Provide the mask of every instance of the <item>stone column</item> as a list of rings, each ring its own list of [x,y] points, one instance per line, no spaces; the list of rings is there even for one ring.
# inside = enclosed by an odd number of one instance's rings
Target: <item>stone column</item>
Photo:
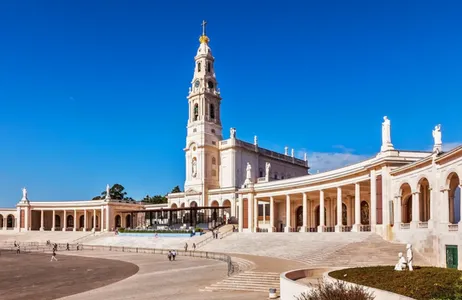
[[[320,207],[319,211],[320,217],[319,215],[320,224],[318,227],[318,232],[323,232],[323,228],[325,225],[325,218],[324,211],[325,207],[324,196],[324,191],[322,190],[320,190]]]
[[[353,206],[354,204],[351,196],[347,196],[347,226],[352,226],[353,222],[353,220],[352,220],[354,216],[354,210]]]
[[[302,204],[303,210],[303,225],[301,229],[300,228],[300,232],[305,232],[307,231],[308,223],[308,204],[307,193],[303,193],[303,206]]]
[[[376,218],[377,212],[377,200],[376,179],[376,171],[371,169],[370,174],[370,220],[371,232],[374,232],[377,221],[377,216]]]
[[[74,219],[73,226],[74,224],[73,229],[74,233],[77,229],[77,212],[74,208]]]
[[[286,223],[285,232],[290,232],[291,230],[291,204],[290,195],[286,195]]]
[[[448,226],[447,226],[449,223],[449,189],[444,189],[442,190],[441,191],[442,195],[441,208],[440,219],[441,217],[441,222],[444,228],[442,229],[445,231],[447,231]]]
[[[462,200],[461,202],[459,210],[460,208],[460,219],[458,225],[459,232],[462,231]],[[462,191],[462,183],[460,186],[459,184],[460,191]],[[458,196],[461,198],[462,196],[462,192],[461,194],[460,192],[461,196]]]
[[[395,197],[394,216],[394,226],[396,229],[394,230],[399,230],[401,229],[402,215],[402,200],[401,196],[396,196],[398,197]]]
[[[259,209],[258,198],[254,198],[253,203],[254,201],[254,223],[253,232],[258,232],[259,224]]]
[[[55,210],[52,210],[52,226],[51,231],[55,231],[56,224],[55,223],[55,218],[56,220],[55,215]]]
[[[101,213],[100,214],[100,231],[103,232],[105,230],[103,221],[104,219],[104,209],[102,206],[100,209]]]
[[[251,198],[251,194],[249,194],[247,199],[248,201],[248,232],[252,232],[253,230],[253,195]]]
[[[341,232],[342,230],[343,225],[342,218],[342,208],[343,204],[342,199],[342,191],[341,187],[337,187],[337,224],[335,228],[336,233],[337,232]]]
[[[30,209],[29,211],[29,206],[28,206],[24,208],[25,224],[24,223],[25,228],[25,231],[29,231],[30,230],[29,219],[29,215]]]
[[[418,224],[420,220],[420,210],[419,212],[420,204],[420,199],[419,201],[420,192],[414,192],[412,195],[412,219],[410,223],[410,227],[413,228],[418,228]]]
[[[45,211],[41,210],[41,222],[40,231],[44,231],[44,212]]]
[[[361,218],[361,210],[360,187],[360,183],[355,183],[355,189],[354,208],[354,216],[355,214],[354,220],[354,224],[352,228],[352,231],[356,232],[360,232]]]
[[[84,222],[83,231],[85,232],[87,228],[87,211],[88,210],[84,209]]]
[[[274,232],[275,227],[274,226],[274,199],[271,195],[270,200],[270,225],[269,232]]]
[[[92,229],[95,233],[97,225],[96,222],[96,209],[93,209],[93,227]]]
[[[110,223],[110,209],[108,204],[105,208],[106,225],[106,227],[107,231],[111,230]]]
[[[244,209],[243,198],[242,194],[239,194],[239,211],[238,226],[239,232],[243,232],[244,214]]]
[[[62,227],[62,231],[66,231],[67,227],[67,211],[65,210],[64,209],[63,214]]]

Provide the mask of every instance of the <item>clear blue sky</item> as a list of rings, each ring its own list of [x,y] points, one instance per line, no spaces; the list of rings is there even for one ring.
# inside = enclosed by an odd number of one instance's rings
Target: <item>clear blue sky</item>
[[[167,193],[175,185],[184,186],[184,149],[187,115],[187,97],[203,18],[207,20],[211,47],[216,58],[216,71],[223,98],[222,107],[223,132],[227,139],[231,125],[236,127],[238,138],[250,141],[258,134],[260,146],[282,152],[285,144],[301,153],[305,148],[318,169],[330,168],[338,157],[345,162],[375,154],[379,150],[382,116],[388,115],[392,123],[392,140],[396,148],[427,150],[432,144],[431,129],[438,123],[442,123],[444,143],[461,142],[462,92],[462,38],[462,5],[460,1],[229,1],[225,4],[214,1],[1,1],[0,6],[0,189],[0,206],[14,206],[21,197],[21,187],[27,186],[30,200],[84,200],[99,194],[107,184],[119,183],[125,186],[130,196],[140,198],[147,194]]]

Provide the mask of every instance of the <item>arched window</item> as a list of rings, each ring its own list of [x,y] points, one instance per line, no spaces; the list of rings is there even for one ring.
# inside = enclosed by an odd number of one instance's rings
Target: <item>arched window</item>
[[[368,225],[369,223],[369,206],[368,202],[364,201],[361,201],[360,207],[361,209],[361,220],[360,220],[362,225]]]
[[[197,64],[198,72],[201,72],[201,62],[198,62]]]
[[[194,121],[197,121],[198,119],[198,104],[195,104],[194,107]]]
[[[216,158],[214,157],[212,157],[212,165],[216,165]]]
[[[215,109],[214,104],[210,104],[210,117],[211,119],[215,119]]]
[[[211,62],[208,62],[207,65],[207,71],[210,72],[211,72]]]

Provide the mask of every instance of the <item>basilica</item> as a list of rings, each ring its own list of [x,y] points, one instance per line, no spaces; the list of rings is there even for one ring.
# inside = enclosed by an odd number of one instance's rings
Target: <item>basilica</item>
[[[221,98],[210,43],[204,24],[197,51],[193,76],[188,97],[188,115],[185,151],[185,177],[184,192],[169,194],[167,209],[197,209],[215,207],[225,210],[227,222],[234,222],[240,232],[263,234],[267,232],[296,232],[300,234],[347,234],[351,232],[374,232],[388,240],[413,244],[415,249],[425,254],[433,265],[446,266],[449,260],[457,266],[462,250],[462,233],[460,193],[462,182],[462,146],[443,152],[442,130],[440,124],[429,130],[429,138],[433,137],[434,145],[432,151],[418,151],[402,150],[392,143],[391,120],[384,116],[382,123],[382,144],[377,146],[377,153],[368,159],[358,163],[318,174],[309,174],[309,165],[306,157],[298,158],[287,147],[284,153],[277,153],[259,146],[257,137],[251,142],[240,140],[238,131],[232,127],[225,138],[221,122]],[[0,209],[0,229],[17,231],[54,230],[72,231],[81,230],[107,231],[117,227],[142,227],[147,224],[135,219],[133,212],[148,211],[155,208],[149,205],[108,199],[64,202],[39,202],[30,200],[25,190],[22,199],[14,209]]]

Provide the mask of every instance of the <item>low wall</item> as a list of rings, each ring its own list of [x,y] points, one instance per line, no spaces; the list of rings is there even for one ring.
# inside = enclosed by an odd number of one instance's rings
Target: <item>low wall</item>
[[[346,285],[353,286],[355,285],[363,287],[370,292],[372,292],[375,297],[375,300],[415,300],[415,299],[405,296],[387,291],[382,290],[370,287],[360,285],[345,281],[339,280],[329,276],[328,273],[330,272],[324,272],[323,277],[325,282],[330,282],[332,283],[338,281],[345,283]]]
[[[312,277],[315,271],[311,269],[297,269],[299,270],[294,270],[283,273],[280,276],[280,300],[294,300],[298,296],[304,293],[311,291],[313,289],[308,285],[301,283],[295,281],[299,279],[308,277]]]

